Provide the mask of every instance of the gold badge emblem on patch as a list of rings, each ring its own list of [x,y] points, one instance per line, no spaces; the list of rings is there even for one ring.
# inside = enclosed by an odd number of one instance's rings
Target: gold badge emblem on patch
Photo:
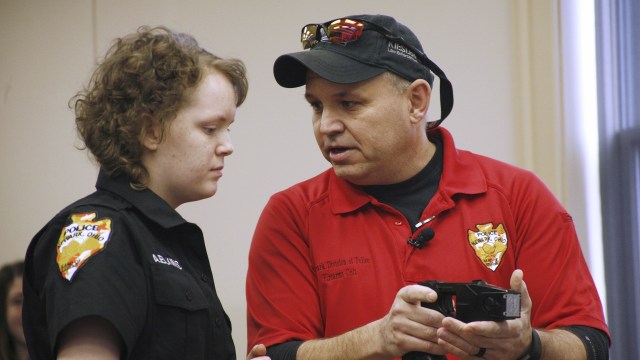
[[[479,231],[468,230],[468,241],[474,250],[476,255],[482,262],[485,266],[493,271],[499,266],[506,251],[508,241],[506,232],[502,224],[499,224],[495,229],[492,222],[485,224],[477,224],[476,227]]]
[[[71,214],[71,224],[62,229],[57,247],[57,261],[59,269],[63,277],[70,281],[78,269],[85,264],[88,259],[95,254],[101,251],[109,240],[111,232],[111,219],[104,219],[95,221],[96,213],[87,213],[83,214]]]

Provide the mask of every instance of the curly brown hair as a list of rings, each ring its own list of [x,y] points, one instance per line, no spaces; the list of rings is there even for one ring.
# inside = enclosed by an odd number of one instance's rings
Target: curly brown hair
[[[93,74],[88,85],[71,99],[71,107],[75,108],[77,130],[80,137],[95,159],[106,173],[113,177],[124,175],[128,177],[132,186],[138,189],[145,189],[149,174],[141,162],[142,148],[142,139],[151,119],[158,122],[165,131],[188,100],[189,95],[207,73],[216,72],[223,74],[231,83],[236,93],[236,106],[240,106],[245,100],[248,88],[245,64],[239,59],[223,59],[201,48],[191,35],[174,32],[164,26],[154,27],[142,26],[135,33],[116,39]]]

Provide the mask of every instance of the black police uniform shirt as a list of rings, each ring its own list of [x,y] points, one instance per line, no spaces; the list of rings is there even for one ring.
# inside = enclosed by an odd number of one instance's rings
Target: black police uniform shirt
[[[232,340],[230,320],[223,309],[216,292],[202,233],[199,227],[186,221],[164,201],[150,190],[138,191],[132,189],[126,178],[112,179],[101,171],[96,184],[96,192],[74,203],[55,216],[32,240],[27,252],[24,279],[24,300],[23,323],[31,360],[54,359],[56,341],[62,330],[73,321],[88,316],[97,316],[108,320],[117,330],[123,342],[123,359],[235,359],[235,348]]]

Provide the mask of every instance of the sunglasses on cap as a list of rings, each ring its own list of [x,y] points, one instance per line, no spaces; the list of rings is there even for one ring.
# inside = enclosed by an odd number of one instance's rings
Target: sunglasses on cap
[[[453,96],[452,85],[442,70],[421,51],[408,43],[401,36],[397,36],[387,29],[373,23],[351,18],[341,18],[319,24],[308,24],[303,27],[301,31],[301,41],[303,49],[312,49],[322,42],[340,45],[345,45],[348,43],[357,41],[362,35],[364,30],[373,30],[384,36],[388,41],[398,43],[413,52],[419,61],[436,75],[440,79],[441,107],[441,119],[429,122],[427,126],[427,130],[437,127],[451,112],[453,105]]]
[[[344,44],[355,41],[361,37],[364,27],[364,23],[358,20],[348,19],[338,19],[322,24],[308,24],[303,27],[301,33],[301,40],[303,49],[309,49],[314,47],[320,42],[330,42],[336,44]]]

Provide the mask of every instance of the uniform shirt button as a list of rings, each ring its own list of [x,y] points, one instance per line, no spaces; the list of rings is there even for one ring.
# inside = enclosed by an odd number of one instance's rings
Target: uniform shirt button
[[[188,301],[191,301],[193,298],[193,294],[190,289],[185,292],[185,296]]]
[[[397,226],[399,226],[403,224],[403,222],[399,220],[397,222],[396,220],[394,224]]]
[[[207,275],[203,273],[201,275],[201,280],[204,282],[208,282],[208,280],[209,280]]]

